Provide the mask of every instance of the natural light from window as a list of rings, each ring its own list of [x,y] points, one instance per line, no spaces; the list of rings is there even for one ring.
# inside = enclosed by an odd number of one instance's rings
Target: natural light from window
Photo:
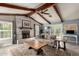
[[[6,22],[0,21],[0,40],[7,39],[12,39],[12,23],[10,22]]]

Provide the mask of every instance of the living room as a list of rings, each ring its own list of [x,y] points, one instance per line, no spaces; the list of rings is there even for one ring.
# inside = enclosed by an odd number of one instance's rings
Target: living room
[[[1,47],[0,51],[0,55],[3,56],[7,55],[14,56],[70,56],[79,55],[79,51],[78,53],[79,46],[78,48],[79,40],[78,42],[79,36],[79,22],[78,18],[79,12],[78,14],[79,7],[78,9],[79,4],[77,3],[78,4],[74,3],[76,4],[70,3],[0,3],[0,49]],[[75,49],[76,47],[77,49]]]

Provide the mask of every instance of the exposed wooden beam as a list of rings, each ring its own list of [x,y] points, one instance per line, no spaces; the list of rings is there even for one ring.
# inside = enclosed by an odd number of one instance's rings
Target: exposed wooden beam
[[[29,11],[35,11],[35,9],[24,7],[11,4],[7,3],[0,3],[0,6],[5,7],[16,9]]]
[[[51,6],[55,5],[55,3],[46,3],[35,10],[40,11],[50,7]]]
[[[6,15],[17,16],[25,16],[27,14],[18,14],[6,13],[0,13],[0,15]]]
[[[37,13],[38,15],[44,19],[47,23],[51,24],[52,23],[48,21],[44,16],[39,13]]]
[[[55,4],[53,7],[60,18],[61,22],[63,22],[63,19],[61,14],[57,5]]]
[[[40,11],[50,7],[50,6],[54,6],[56,4],[54,3],[46,3],[36,9],[36,11]],[[29,12],[31,13],[26,14],[30,16],[31,15],[35,13],[36,12]]]
[[[30,16],[36,12],[31,12],[26,15]]]
[[[43,25],[43,24],[37,21],[32,17],[28,16],[24,16],[27,17],[28,17],[41,25]]]

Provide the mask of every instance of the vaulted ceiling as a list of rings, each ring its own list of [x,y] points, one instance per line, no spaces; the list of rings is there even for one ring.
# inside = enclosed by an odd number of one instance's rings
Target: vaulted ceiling
[[[27,16],[31,17],[37,21],[38,22],[44,24],[50,24],[62,22],[70,20],[75,20],[79,19],[79,15],[78,17],[79,13],[79,4],[75,3],[76,4],[70,3],[0,3],[0,15],[12,15],[23,16]]]
[[[61,5],[61,3],[56,5],[59,7],[60,13],[61,13],[64,20],[64,21],[71,20],[75,20],[79,19],[79,3],[63,3]]]

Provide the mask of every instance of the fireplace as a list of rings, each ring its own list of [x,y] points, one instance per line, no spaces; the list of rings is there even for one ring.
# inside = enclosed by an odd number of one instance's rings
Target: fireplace
[[[30,31],[22,31],[22,39],[29,38],[30,38]]]

